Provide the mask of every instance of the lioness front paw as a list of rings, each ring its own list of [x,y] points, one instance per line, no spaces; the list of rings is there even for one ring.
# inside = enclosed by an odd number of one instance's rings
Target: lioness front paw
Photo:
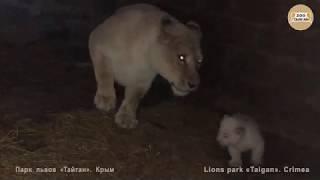
[[[119,127],[128,129],[132,129],[136,127],[138,123],[138,121],[136,120],[134,115],[130,113],[124,112],[119,112],[116,114],[115,121],[115,122]]]
[[[238,167],[242,166],[242,161],[240,160],[230,160],[228,163],[230,167]]]
[[[94,104],[95,104],[97,109],[108,112],[109,111],[110,111],[115,108],[116,104],[116,97],[112,96],[108,96],[108,97],[102,95],[96,94],[95,98],[94,99]]]

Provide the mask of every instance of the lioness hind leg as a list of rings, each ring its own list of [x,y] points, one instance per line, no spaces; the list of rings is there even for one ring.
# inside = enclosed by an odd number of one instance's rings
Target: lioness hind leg
[[[115,122],[119,127],[124,128],[131,129],[136,127],[138,123],[137,119],[136,118],[136,112],[140,101],[149,89],[149,85],[148,87],[141,87],[143,88],[135,87],[126,87],[125,92],[125,98],[122,103],[117,113],[115,118]]]
[[[116,97],[114,85],[114,79],[109,59],[101,53],[92,51],[90,53],[93,63],[94,69],[97,85],[97,89],[96,94],[94,98],[94,103],[98,109],[105,111],[109,111],[115,108],[116,102]]]

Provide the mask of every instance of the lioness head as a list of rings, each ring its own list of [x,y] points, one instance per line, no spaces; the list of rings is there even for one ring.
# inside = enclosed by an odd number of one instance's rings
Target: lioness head
[[[156,53],[156,62],[152,62],[155,68],[161,76],[168,80],[170,84],[174,94],[178,96],[184,96],[193,91],[197,89],[200,83],[200,79],[199,75],[198,70],[202,62],[202,54],[200,44],[201,34],[199,25],[193,22],[190,22],[186,24],[183,24],[178,21],[170,16],[166,16],[161,19],[159,35],[158,39],[157,39],[159,47],[158,53]]]

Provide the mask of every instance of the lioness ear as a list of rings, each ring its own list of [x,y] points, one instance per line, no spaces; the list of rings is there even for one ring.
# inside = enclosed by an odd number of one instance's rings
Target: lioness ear
[[[224,114],[223,117],[223,119],[231,118],[231,115],[227,114]]]
[[[238,136],[243,136],[245,133],[245,128],[243,127],[236,127],[238,128],[234,128],[236,129],[234,130],[236,134],[240,135]]]
[[[173,24],[173,20],[168,16],[164,16],[161,20],[161,25],[165,28]]]
[[[186,23],[187,27],[188,27],[196,32],[199,36],[201,39],[202,35],[201,28],[199,24],[193,21],[190,21]]]
[[[175,22],[174,21],[171,17],[167,16],[163,16],[165,17],[162,17],[160,27],[161,25],[160,29],[160,33],[159,40],[162,42],[166,43],[170,42],[170,41],[173,37],[172,38],[172,34],[171,32]]]

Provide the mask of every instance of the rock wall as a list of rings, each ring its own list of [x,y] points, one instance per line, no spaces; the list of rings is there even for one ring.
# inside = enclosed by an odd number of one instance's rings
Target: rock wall
[[[266,130],[278,133],[301,143],[311,144],[315,145],[312,141],[312,137],[320,137],[317,128],[319,124],[318,120],[320,117],[320,105],[319,101],[320,93],[320,67],[318,46],[320,37],[319,19],[316,18],[312,27],[306,31],[302,32],[295,31],[289,27],[287,20],[287,14],[290,8],[301,1],[269,1],[243,2],[230,2],[222,12],[214,14],[210,17],[219,16],[213,26],[213,35],[209,32],[211,39],[217,39],[214,43],[219,51],[218,59],[218,64],[212,63],[218,66],[218,77],[216,81],[222,89],[221,93],[227,96],[221,96],[217,103],[224,108],[233,111],[244,111],[257,117],[261,122]],[[314,10],[315,17],[319,17],[319,13],[316,8],[320,5],[316,3],[304,2]]]
[[[224,94],[232,95],[234,101],[238,101],[234,108],[228,104],[223,105],[227,108],[233,108],[240,111],[247,111],[260,119],[266,130],[272,131],[302,143],[313,144],[312,141],[306,140],[315,137],[320,137],[317,128],[319,124],[318,120],[320,117],[320,104],[319,100],[320,94],[320,67],[318,46],[320,37],[319,19],[316,18],[312,27],[306,31],[302,32],[295,31],[289,27],[287,20],[287,13],[292,6],[303,1],[269,1],[243,2],[232,2],[221,14],[222,23],[218,25],[221,31],[215,35],[219,38],[218,43],[218,48],[222,51],[219,61],[220,74],[219,83],[223,88]],[[319,12],[315,10],[320,5],[316,3],[304,2],[314,10],[315,17],[319,17]],[[222,104],[227,101],[223,98],[219,100]]]
[[[0,19],[1,23],[0,32],[0,37],[4,43],[19,45],[23,45],[45,38],[65,39],[68,44],[83,46],[84,38],[87,38],[88,34],[92,28],[115,9],[116,2],[111,0],[107,1],[100,0],[92,1],[83,1],[71,0],[67,1],[57,0],[31,0],[33,1],[25,0],[4,0],[0,2]]]

